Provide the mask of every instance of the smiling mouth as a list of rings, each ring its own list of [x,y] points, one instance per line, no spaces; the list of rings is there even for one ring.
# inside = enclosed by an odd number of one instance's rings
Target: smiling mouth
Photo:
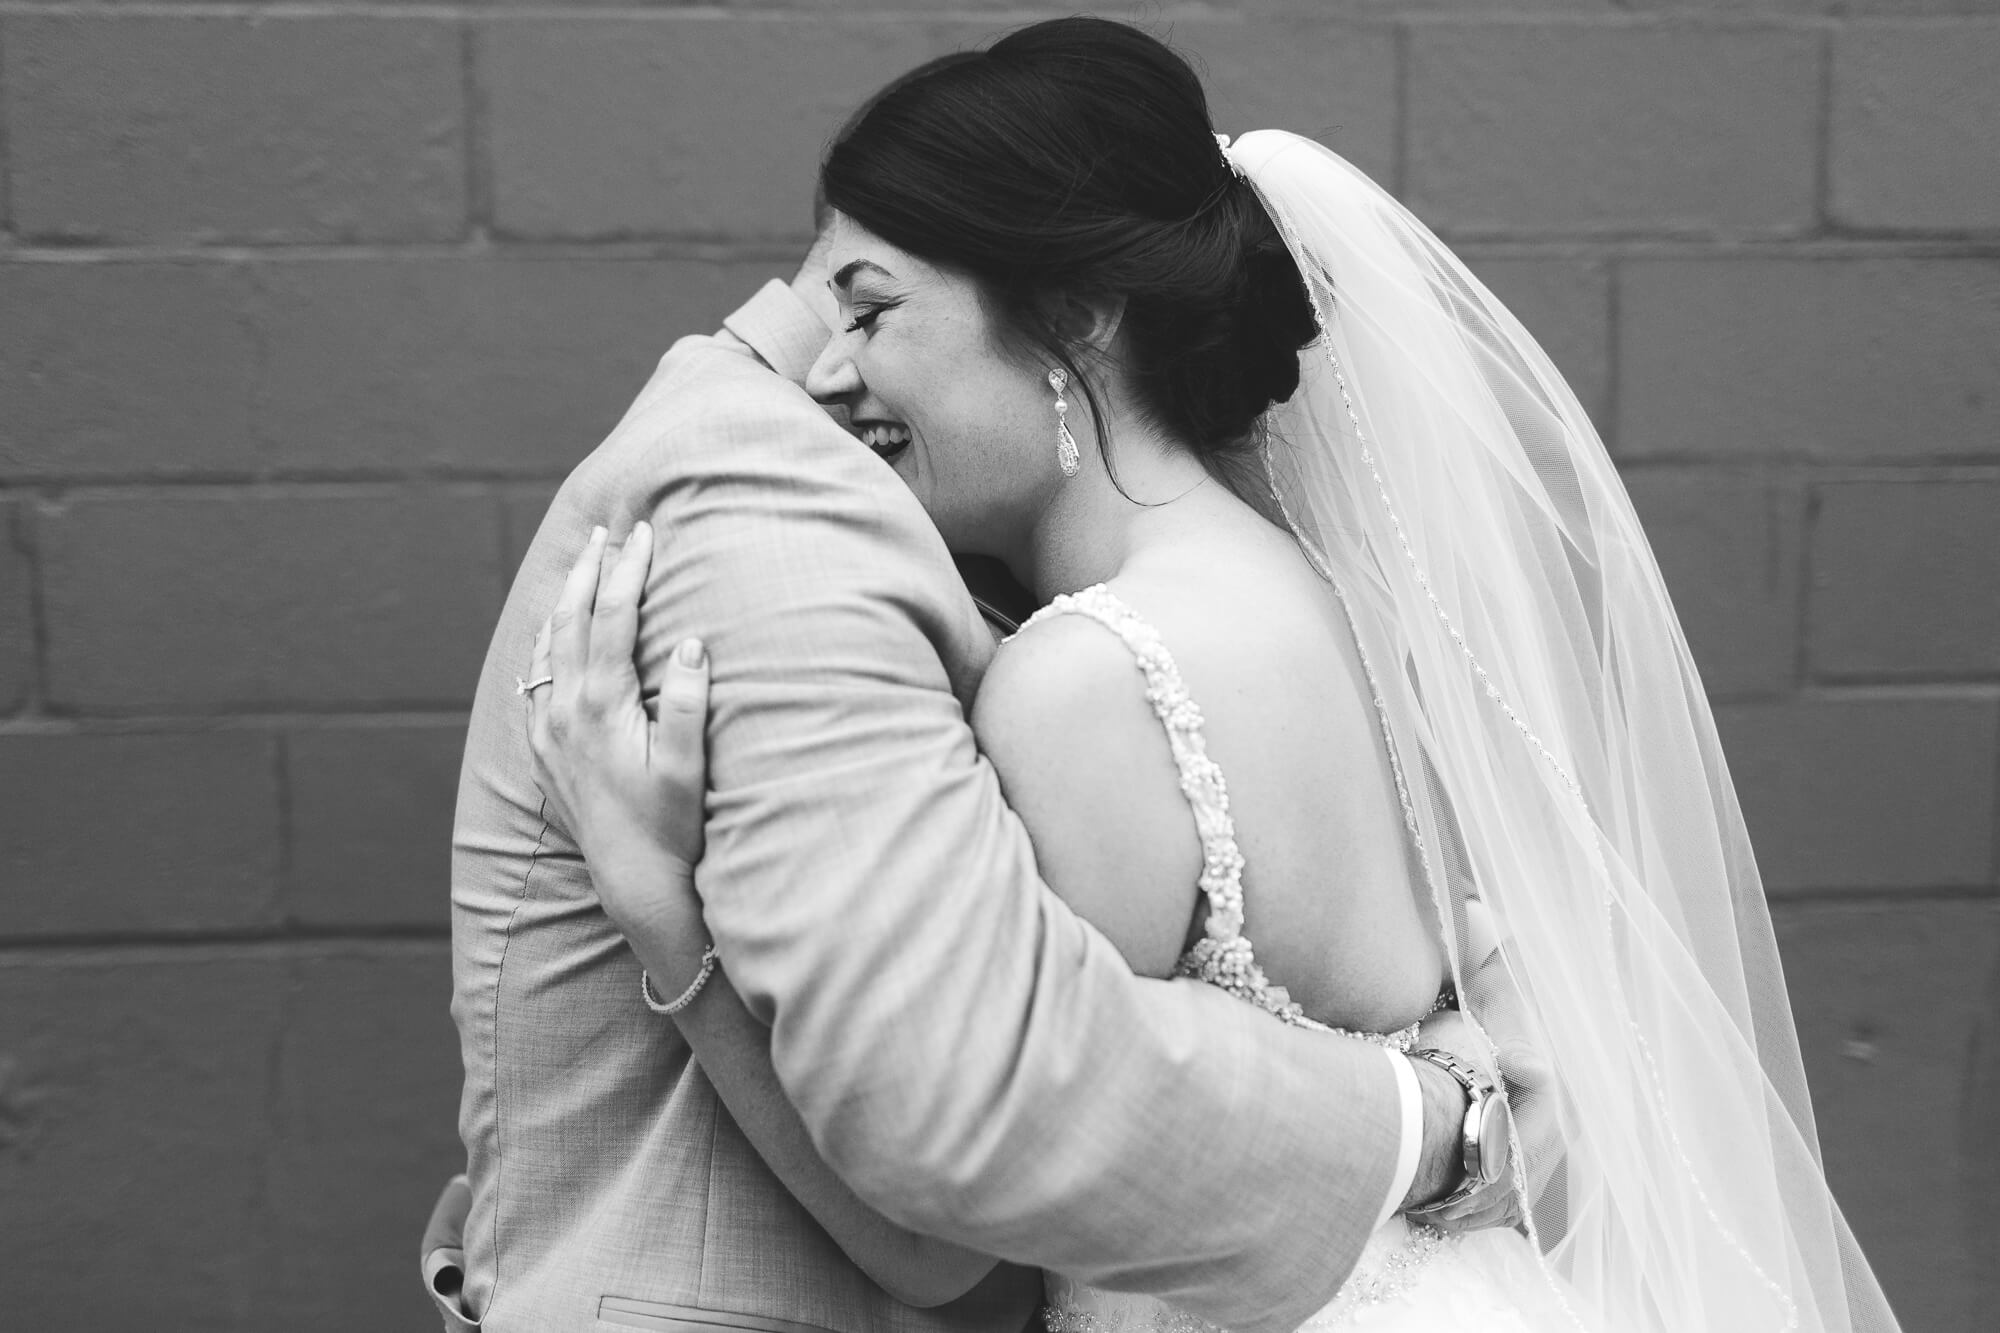
[[[908,428],[896,423],[877,421],[855,422],[852,428],[860,440],[886,462],[892,463],[906,451],[911,443],[912,435]]]

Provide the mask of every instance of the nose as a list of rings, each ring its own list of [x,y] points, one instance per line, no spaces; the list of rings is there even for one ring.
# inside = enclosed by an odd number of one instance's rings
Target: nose
[[[808,393],[819,402],[830,404],[850,399],[862,388],[862,380],[849,351],[847,335],[836,332],[808,372],[805,383]]]

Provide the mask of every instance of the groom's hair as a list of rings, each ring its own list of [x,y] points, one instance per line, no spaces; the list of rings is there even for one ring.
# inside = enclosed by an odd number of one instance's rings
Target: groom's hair
[[[1025,26],[983,50],[935,61],[907,74],[873,98],[833,143],[821,168],[821,194],[830,206],[891,244],[978,281],[1009,340],[1066,368],[1096,408],[1085,354],[1058,322],[1065,301],[1123,300],[1127,366],[1139,406],[1157,425],[1223,472],[1242,456],[1265,409],[1297,389],[1300,349],[1318,334],[1300,275],[1271,217],[1218,148],[1201,84],[1187,61],[1153,37],[1109,19],[1071,18]]]

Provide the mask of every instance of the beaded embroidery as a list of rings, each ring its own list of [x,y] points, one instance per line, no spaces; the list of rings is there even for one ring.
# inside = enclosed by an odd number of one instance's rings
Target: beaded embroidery
[[[1327,1333],[1348,1323],[1362,1310],[1394,1299],[1413,1289],[1425,1274],[1430,1263],[1455,1241],[1455,1236],[1430,1226],[1412,1224],[1408,1240],[1385,1259],[1380,1268],[1364,1276],[1357,1272],[1340,1290],[1334,1300],[1299,1328],[1298,1333]]]
[[[1216,1327],[1184,1312],[1160,1305],[1148,1310],[1137,1320],[1127,1317],[1130,1311],[1122,1311],[1106,1316],[1073,1307],[1048,1306],[1042,1312],[1047,1333],[1221,1333]]]
[[[1404,1241],[1372,1264],[1367,1256],[1330,1303],[1301,1325],[1297,1333],[1330,1333],[1351,1326],[1362,1312],[1409,1294],[1425,1276],[1432,1262],[1457,1244],[1459,1236],[1427,1226],[1411,1225]],[[1089,1309],[1070,1303],[1079,1293],[1067,1279],[1058,1279],[1058,1303],[1043,1307],[1041,1314],[1046,1333],[1224,1333],[1216,1326],[1158,1301],[1115,1295],[1098,1310]]]

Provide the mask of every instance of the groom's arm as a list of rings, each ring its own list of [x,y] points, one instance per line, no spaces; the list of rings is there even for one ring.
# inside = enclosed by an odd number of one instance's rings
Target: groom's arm
[[[665,538],[654,572],[641,655],[650,680],[680,635],[703,634],[715,663],[710,844],[701,872],[709,920],[731,980],[772,1027],[775,1066],[821,1152],[861,1195],[911,1227],[1103,1285],[1150,1291],[1237,1330],[1293,1328],[1335,1292],[1376,1221],[1400,1145],[1397,1091],[1388,1061],[1369,1046],[1297,1032],[1209,987],[1136,980],[1108,944],[1038,883],[1028,842],[975,748],[943,662],[976,666],[983,634],[932,528],[900,482],[793,390],[770,377],[761,390],[670,441],[675,475],[654,516]]]

